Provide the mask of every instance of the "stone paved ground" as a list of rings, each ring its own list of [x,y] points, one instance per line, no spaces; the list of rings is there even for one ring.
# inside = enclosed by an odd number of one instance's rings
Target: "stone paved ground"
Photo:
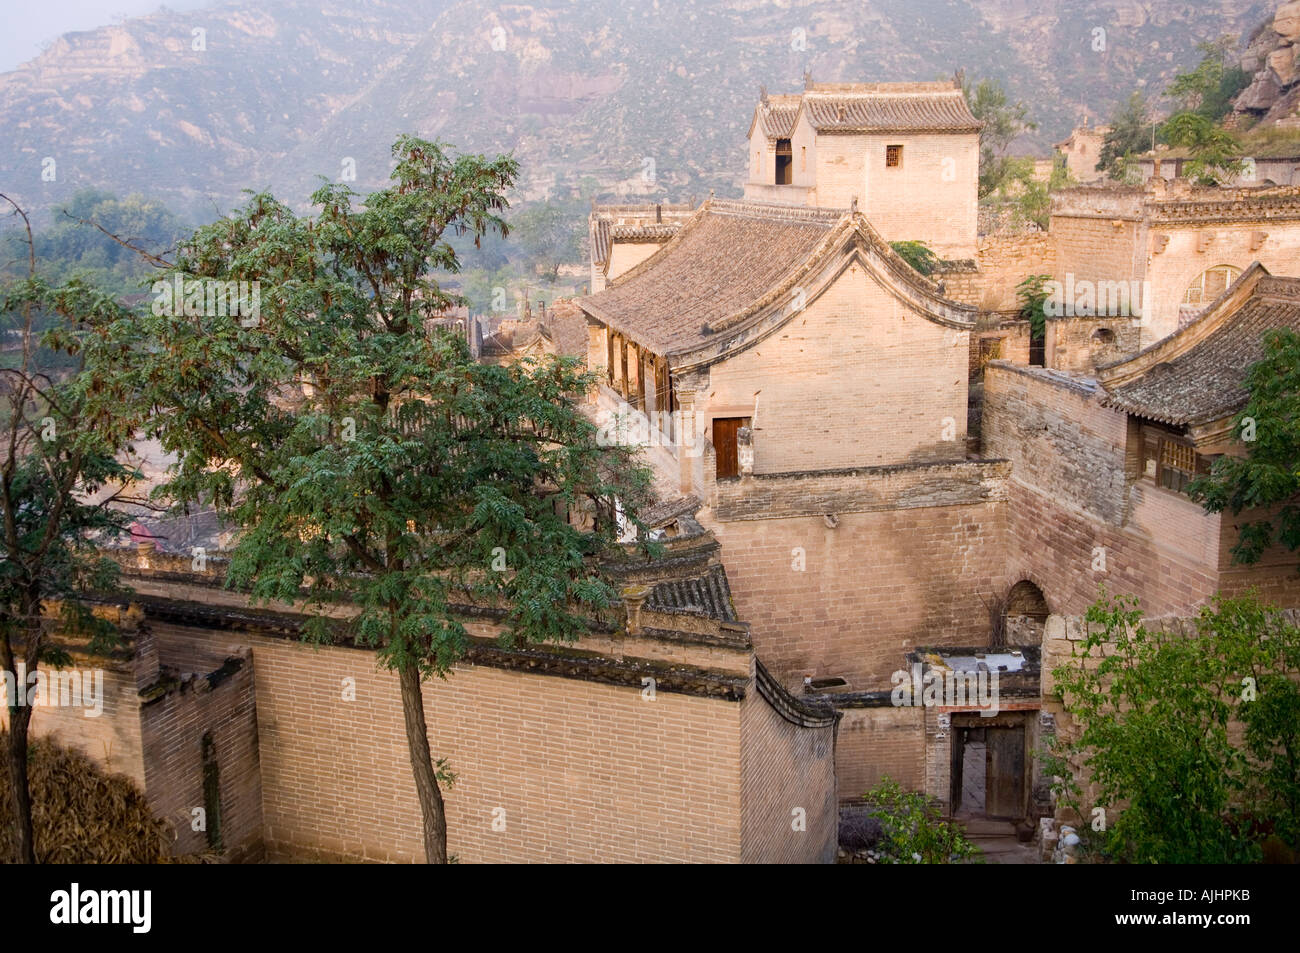
[[[1036,845],[1032,843],[1022,843],[1018,841],[1012,823],[978,818],[956,820],[966,828],[969,839],[983,851],[982,862],[989,864],[1037,864],[1042,862]]]

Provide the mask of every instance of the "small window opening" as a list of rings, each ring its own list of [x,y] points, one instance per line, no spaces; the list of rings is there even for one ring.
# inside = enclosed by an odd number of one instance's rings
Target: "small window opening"
[[[778,139],[776,149],[775,184],[782,185],[792,184],[793,159],[790,139]]]
[[[903,147],[900,143],[899,145],[888,145],[886,148],[886,167],[892,168],[897,167],[902,167]]]

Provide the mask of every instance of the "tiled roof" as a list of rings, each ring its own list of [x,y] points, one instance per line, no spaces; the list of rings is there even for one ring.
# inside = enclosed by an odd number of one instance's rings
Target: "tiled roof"
[[[758,106],[756,119],[761,125],[765,135],[771,139],[790,138],[793,132],[802,97],[797,94],[767,96]]]
[[[712,565],[703,575],[691,578],[670,580],[655,585],[645,604],[646,608],[653,610],[672,609],[697,610],[712,618],[730,622],[737,621],[732,602],[726,573],[723,565]]]
[[[632,205],[601,205],[594,208],[590,217],[591,258],[594,264],[603,266],[608,260],[613,241],[648,242],[668,241],[694,209],[687,204],[644,203]]]
[[[1176,425],[1198,425],[1222,419],[1239,411],[1249,396],[1243,385],[1249,367],[1263,357],[1262,337],[1273,328],[1300,329],[1300,279],[1271,277],[1258,265],[1246,273],[1195,321],[1130,359],[1098,368],[1102,386],[1107,392],[1102,404],[1139,416]],[[1243,302],[1235,300],[1243,282],[1256,282]],[[1126,372],[1131,364],[1142,368],[1136,376]]]
[[[802,108],[811,124],[818,132],[977,132],[981,125],[970,112],[962,90],[950,83],[881,83],[877,84],[820,84],[812,86],[802,95]]]
[[[796,269],[826,237],[845,213],[841,211],[715,199],[708,202],[660,251],[616,280],[608,289],[582,300],[583,310],[656,352],[665,355],[691,349],[708,339],[705,327],[744,310]]]

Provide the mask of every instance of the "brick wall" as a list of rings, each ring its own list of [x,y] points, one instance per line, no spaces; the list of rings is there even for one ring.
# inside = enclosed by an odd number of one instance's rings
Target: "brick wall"
[[[892,134],[882,135],[825,134],[817,136],[815,159],[810,149],[810,160],[816,163],[816,200],[819,207],[848,208],[855,196],[863,213],[887,241],[922,241],[944,259],[974,258],[977,232],[978,137],[973,134]],[[885,167],[887,145],[903,145],[902,164],[896,168]]]
[[[773,336],[710,368],[706,412],[718,416],[753,416],[756,473],[765,473],[964,458],[969,332],[942,327],[906,308],[855,264]]]
[[[896,781],[906,790],[924,790],[925,779],[924,708],[873,707],[844,709],[837,740],[837,766],[841,801],[855,800],[886,776]],[[897,667],[904,667],[901,652]]]
[[[700,517],[720,539],[737,613],[749,623],[757,652],[786,686],[796,690],[804,676],[843,676],[855,691],[884,688],[907,648],[920,644],[974,644],[987,640],[988,619],[979,595],[988,595],[1001,572],[1003,503],[981,503],[840,514],[836,528],[829,528],[821,516],[720,522],[701,510]]]
[[[776,685],[767,691],[760,688],[741,703],[742,730],[745,742],[742,748],[742,860],[747,863],[832,863],[838,831],[838,814],[836,790],[836,749],[833,725],[828,724],[811,731],[800,722],[805,720],[780,697],[765,698],[769,694],[782,692]]]
[[[466,862],[734,861],[740,857],[740,708],[734,703],[662,692],[647,702],[639,689],[460,665],[448,679],[424,684],[431,750],[447,760],[458,781],[446,793],[450,851]],[[339,648],[313,649],[260,638],[255,643],[267,843],[281,853],[408,862],[422,857],[420,817],[407,752],[396,675],[376,670],[372,653]],[[342,701],[343,678],[355,679],[356,701]]]
[[[612,281],[650,257],[663,247],[663,243],[655,242],[629,242],[617,240],[611,243],[610,258],[606,280]]]
[[[259,856],[262,844],[262,797],[256,705],[251,656],[246,649],[222,647],[219,659],[200,631],[154,622],[160,642],[196,651],[186,653],[198,664],[186,668],[182,683],[148,702],[140,708],[148,798],[155,812],[172,823],[177,833],[174,853],[187,853],[209,850],[208,830],[193,830],[193,809],[204,808],[208,825],[214,823],[204,790],[203,737],[210,734],[218,773],[220,845],[232,860]],[[226,664],[226,651],[233,651],[232,663]]]
[[[1179,307],[1190,284],[1209,268],[1227,264],[1243,272],[1253,261],[1260,261],[1273,275],[1300,275],[1300,221],[1244,221],[1239,223],[1218,223],[1177,227],[1154,224],[1150,230],[1149,247],[1143,250],[1147,255],[1146,277],[1151,283],[1152,303],[1143,310],[1144,344],[1152,343],[1177,329],[1179,322]],[[1255,248],[1258,234],[1267,235]]]
[[[1003,231],[979,236],[975,260],[978,268],[974,271],[951,268],[941,269],[934,277],[945,282],[945,295],[951,299],[977,307],[982,312],[1012,311],[1019,307],[1016,291],[1017,284],[1033,274],[1054,274],[1056,262],[1054,246],[1048,233],[1039,231]]]
[[[1126,477],[1128,421],[1125,414],[1099,406],[1094,389],[1053,373],[994,364],[985,372],[984,453],[1010,459],[1012,467],[1007,493],[1006,583],[1029,579],[1041,588],[1053,612],[1082,613],[1097,597],[1102,583],[1112,592],[1137,595],[1148,614],[1189,614],[1221,588],[1234,593],[1254,585],[1282,606],[1300,604],[1300,577],[1294,573],[1294,557],[1280,551],[1270,552],[1258,567],[1232,565],[1228,552],[1235,538],[1234,518],[1209,514],[1189,498],[1157,487],[1149,478]]]
[[[137,687],[132,669],[95,657],[74,657],[74,665],[84,679],[94,669],[102,672],[102,714],[90,717],[85,707],[55,707],[35,706],[30,723],[30,736],[54,739],[60,745],[81,751],[108,772],[124,774],[145,790],[145,776],[143,747],[139,717]],[[9,720],[8,706],[0,706],[0,724],[7,728]],[[52,671],[48,666],[42,665],[42,671]]]

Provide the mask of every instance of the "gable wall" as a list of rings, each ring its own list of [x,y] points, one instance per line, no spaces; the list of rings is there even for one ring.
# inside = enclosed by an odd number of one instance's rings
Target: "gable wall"
[[[754,415],[755,473],[766,473],[963,459],[966,423],[968,343],[969,332],[945,328],[905,308],[854,263],[821,295],[767,339],[712,367],[704,411],[717,416]],[[946,422],[951,426],[951,439],[944,440]]]

